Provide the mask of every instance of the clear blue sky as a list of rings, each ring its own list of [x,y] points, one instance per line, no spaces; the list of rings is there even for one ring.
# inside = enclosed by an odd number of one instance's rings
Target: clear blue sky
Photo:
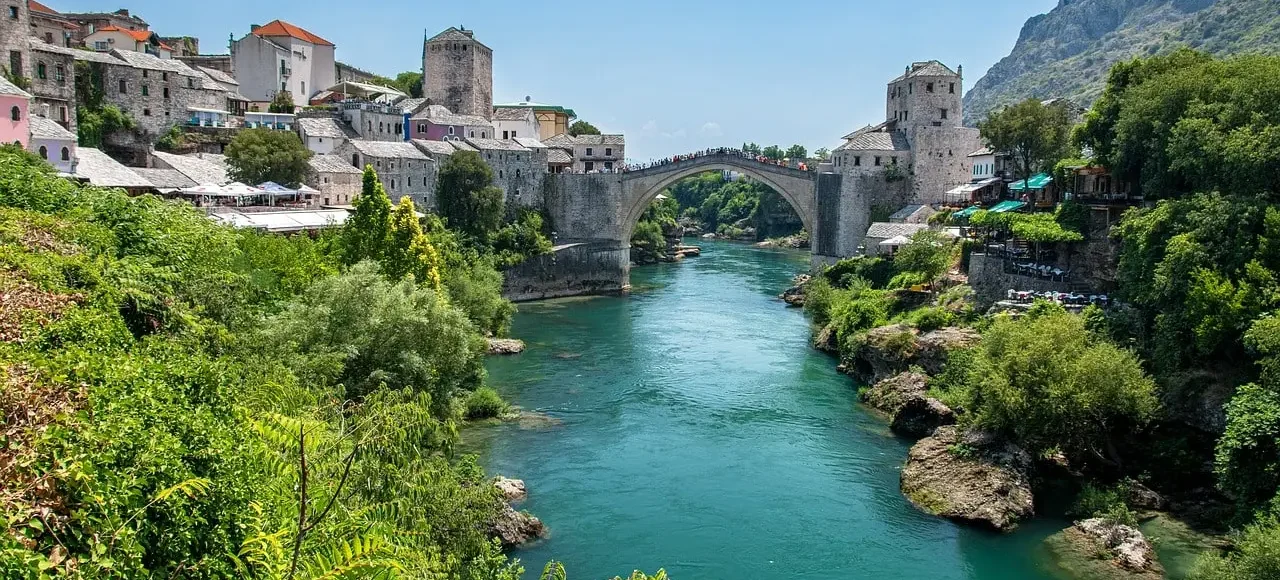
[[[536,101],[568,106],[604,131],[626,133],[629,157],[637,161],[710,147],[754,141],[763,145],[800,143],[811,149],[836,146],[847,131],[883,120],[885,84],[914,60],[938,59],[951,66],[965,65],[966,89],[1011,49],[1026,18],[1050,10],[1058,0],[985,0],[974,2],[947,0],[813,0],[797,3],[755,0],[539,1],[487,0],[448,2],[413,0],[178,0],[41,0],[58,11],[112,11],[123,6],[145,19],[161,35],[188,35],[200,38],[202,53],[226,53],[228,35],[243,36],[253,24],[282,18],[336,43],[338,60],[387,76],[420,68],[422,35],[461,25],[476,31],[477,38],[494,50],[494,101],[517,101],[528,95]]]

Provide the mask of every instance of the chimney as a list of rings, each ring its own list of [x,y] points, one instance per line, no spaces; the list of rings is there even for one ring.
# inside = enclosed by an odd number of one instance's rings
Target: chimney
[[[957,75],[963,78],[963,65],[958,65],[957,68]]]
[[[123,9],[123,8],[116,11],[115,14],[125,17],[129,17],[130,13],[128,9]]]
[[[251,24],[250,29],[251,33],[256,31],[261,28],[261,25],[257,24]]]

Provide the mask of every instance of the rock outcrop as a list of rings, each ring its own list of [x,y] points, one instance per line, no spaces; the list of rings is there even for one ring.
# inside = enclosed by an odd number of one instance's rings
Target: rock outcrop
[[[499,513],[490,525],[490,535],[497,538],[502,542],[503,546],[508,548],[522,545],[542,537],[546,534],[547,530],[544,524],[540,520],[529,513],[515,510],[511,505],[504,503]]]
[[[901,473],[900,487],[903,493],[917,507],[929,513],[960,522],[1006,531],[1014,529],[1020,521],[1034,514],[1034,504],[1030,481],[1032,458],[1027,452],[1016,446],[981,433],[966,433],[962,438],[954,426],[944,426],[912,447]]]
[[[891,416],[897,415],[899,411],[913,399],[922,398],[927,390],[928,377],[920,373],[904,372],[875,383],[871,388],[862,391],[860,395],[862,402]]]
[[[524,351],[525,345],[523,341],[516,339],[508,339],[488,338],[488,344],[487,353],[491,355],[511,355],[518,354]]]
[[[920,336],[917,341],[917,363],[930,375],[940,374],[943,370],[951,350],[973,347],[980,342],[981,336],[976,330],[969,328],[952,327],[935,330]]]
[[[806,293],[806,286],[812,278],[806,274],[800,274],[793,281],[793,286],[789,288],[779,296],[788,305],[794,307],[803,307],[805,303]]]
[[[514,502],[521,501],[527,498],[527,490],[524,480],[506,478],[499,476],[494,480],[494,485],[502,494],[504,499],[509,502]]]
[[[1164,577],[1164,572],[1151,545],[1140,531],[1132,527],[1116,523],[1100,518],[1094,518],[1077,522],[1070,528],[1063,532],[1064,540],[1071,545],[1073,552],[1098,554],[1105,553],[1110,556],[1110,569],[1104,571],[1108,577],[1158,580]]]
[[[829,324],[819,330],[814,337],[813,342],[814,348],[830,354],[838,354],[837,334],[833,326]]]
[[[865,383],[874,384],[907,370],[915,360],[917,353],[916,337],[919,332],[909,326],[900,324],[876,328],[867,332],[862,343],[853,354],[852,364],[845,363],[846,371]]]
[[[926,437],[932,434],[940,427],[948,425],[954,425],[956,421],[955,413],[943,403],[933,398],[919,396],[911,399],[894,415],[890,427],[896,433],[903,436],[917,438]]]

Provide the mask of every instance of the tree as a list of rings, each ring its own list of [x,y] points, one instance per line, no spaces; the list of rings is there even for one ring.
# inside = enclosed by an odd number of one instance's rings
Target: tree
[[[794,160],[801,160],[807,158],[807,150],[803,145],[796,144],[787,149],[785,157]]]
[[[405,71],[396,76],[393,86],[413,98],[419,98],[423,97],[423,74],[419,71]]]
[[[923,230],[911,235],[910,242],[900,247],[894,257],[894,265],[899,273],[916,273],[928,284],[933,284],[945,273],[950,264],[952,242],[941,233],[930,230]]]
[[[289,187],[297,187],[302,184],[310,171],[309,160],[313,153],[306,148],[296,133],[289,131],[280,131],[264,128],[245,129],[237,133],[225,150],[230,177],[235,181],[250,184],[257,184],[270,181]]]
[[[280,113],[293,114],[296,108],[291,92],[286,90],[281,90],[276,93],[269,105],[268,112],[275,113]]]
[[[825,161],[831,158],[831,153],[830,149],[825,147],[817,149],[814,153],[814,157],[821,161]]]
[[[766,158],[777,161],[786,157],[786,151],[775,145],[771,145],[763,149],[762,154]]]
[[[440,213],[448,221],[448,225],[480,244],[489,244],[492,236],[501,226],[504,213],[504,196],[501,190],[493,185],[493,172],[476,151],[462,151],[450,156],[441,167],[438,178],[438,192]]]
[[[391,236],[390,216],[391,212],[391,204],[376,173],[371,165],[366,165],[363,175],[362,193],[355,201],[356,211],[344,225],[341,240],[343,259],[346,264],[351,265],[364,260],[382,260],[387,251]]]
[[[1059,160],[1068,155],[1071,125],[1070,116],[1065,106],[1058,104],[1046,105],[1035,97],[992,113],[979,127],[982,136],[994,150],[1014,160],[1018,177],[1026,179],[1038,172],[1050,170]]]
[[[587,122],[582,120],[578,120],[571,125],[568,130],[570,136],[591,135],[600,135],[601,133],[599,129]]]
[[[400,200],[390,218],[390,236],[382,264],[384,273],[390,280],[398,280],[411,274],[419,284],[437,290],[441,288],[442,279],[441,270],[442,262],[441,255],[424,234],[412,200],[406,196]]]
[[[83,146],[90,147],[101,147],[107,137],[115,132],[133,130],[137,124],[131,116],[114,105],[106,105],[96,109],[77,107],[77,129],[78,143]]]
[[[753,142],[751,143],[744,143],[742,148],[744,152],[749,154],[756,155],[761,155],[762,151],[760,146]]]

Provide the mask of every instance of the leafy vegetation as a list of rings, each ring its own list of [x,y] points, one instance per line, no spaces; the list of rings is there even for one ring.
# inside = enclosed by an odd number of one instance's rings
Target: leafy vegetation
[[[268,112],[273,113],[277,113],[294,114],[296,107],[293,100],[291,91],[282,90],[276,92],[268,106]]]
[[[679,217],[697,224],[704,232],[719,233],[731,237],[745,236],[745,228],[755,228],[755,239],[792,235],[800,231],[804,225],[793,207],[775,191],[760,182],[745,177],[732,181],[726,180],[721,172],[707,172],[672,185],[664,194],[677,202]]]
[[[978,125],[983,138],[993,150],[1006,156],[1015,162],[1015,178],[1026,179],[1039,172],[1051,170],[1055,164],[1066,155],[1069,144],[1072,121],[1064,104],[1056,103],[1047,105],[1038,99],[1032,98],[990,113],[988,118]]]
[[[310,171],[309,161],[312,155],[296,133],[262,128],[240,130],[227,146],[225,151],[229,176],[232,180],[253,185],[271,181],[287,187],[297,187],[301,185]]]
[[[582,135],[600,135],[601,133],[599,129],[585,120],[579,120],[571,124],[568,131],[570,135],[576,137]]]

